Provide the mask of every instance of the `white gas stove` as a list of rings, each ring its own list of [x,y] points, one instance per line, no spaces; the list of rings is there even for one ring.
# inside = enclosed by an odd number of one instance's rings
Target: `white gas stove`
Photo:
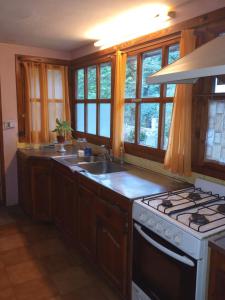
[[[207,289],[208,242],[208,238],[213,235],[225,232],[225,186],[209,182],[201,179],[196,179],[195,186],[185,189],[151,196],[136,200],[133,205],[133,210],[134,230],[136,239],[139,239],[138,235],[147,242],[150,248],[157,249],[158,253],[153,259],[159,259],[159,253],[162,253],[162,261],[165,260],[165,254],[169,257],[165,263],[165,269],[168,263],[180,264],[180,273],[175,274],[181,276],[181,270],[185,264],[188,273],[191,267],[192,273],[196,278],[193,294],[188,296],[191,299],[201,300],[206,299]],[[185,290],[180,292],[178,298],[171,292],[167,291],[165,286],[165,291],[157,290],[157,281],[162,290],[164,284],[160,282],[160,278],[154,279],[150,282],[146,279],[146,284],[140,287],[140,278],[144,276],[145,271],[141,274],[134,274],[133,283],[133,299],[179,299],[182,295],[182,299],[185,299]],[[143,241],[143,249],[139,246],[135,244],[135,238],[134,236],[134,269],[137,269],[138,260],[135,256],[136,252],[142,253],[145,246]],[[156,287],[152,286],[155,282]],[[147,285],[151,286],[148,290]],[[137,243],[141,244],[141,240]],[[154,250],[152,254],[154,257]],[[190,290],[190,287],[186,289]]]

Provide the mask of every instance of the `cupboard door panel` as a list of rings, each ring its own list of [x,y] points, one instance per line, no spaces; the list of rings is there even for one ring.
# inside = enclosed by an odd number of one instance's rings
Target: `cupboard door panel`
[[[54,219],[56,224],[59,229],[63,229],[64,209],[64,205],[63,201],[64,193],[62,178],[62,173],[55,169],[54,171],[53,178],[53,213]]]
[[[118,287],[122,294],[126,293],[127,268],[127,238],[126,234],[113,228],[110,224],[99,218],[97,220],[97,231],[96,235],[97,241],[96,240],[97,256],[97,261],[101,268],[107,275],[114,285]]]
[[[87,254],[89,256],[92,258],[96,257],[95,256],[95,210],[94,212],[95,206],[95,198],[94,194],[83,187],[79,187],[78,213],[79,214],[78,219],[78,236],[79,242],[81,246]]]
[[[50,221],[52,217],[51,196],[52,183],[51,180],[51,170],[52,169],[47,166],[37,165],[36,164],[31,166],[31,190],[32,196],[33,210],[33,214],[36,219],[46,221]]]

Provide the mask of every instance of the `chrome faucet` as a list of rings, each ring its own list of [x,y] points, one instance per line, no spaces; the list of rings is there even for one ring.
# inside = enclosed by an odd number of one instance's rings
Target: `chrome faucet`
[[[103,153],[105,160],[105,161],[109,161],[112,162],[112,158],[110,154],[110,149],[107,149],[106,145],[101,145],[101,149],[102,148],[104,152]]]

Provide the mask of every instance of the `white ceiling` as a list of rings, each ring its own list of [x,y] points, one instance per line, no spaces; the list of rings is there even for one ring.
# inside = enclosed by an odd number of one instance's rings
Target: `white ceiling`
[[[206,0],[124,0],[0,0],[0,42],[5,43],[12,43],[40,47],[70,51],[82,47],[93,41],[85,37],[86,32],[90,31],[91,28],[106,21],[110,18],[135,7],[145,4],[154,3],[164,3],[170,5],[172,9],[182,12],[182,8],[185,16],[185,7],[191,3],[202,2],[210,2]],[[225,0],[213,0],[212,2],[221,4]],[[186,10],[191,16],[190,11]],[[179,13],[178,15],[177,22],[179,19]]]

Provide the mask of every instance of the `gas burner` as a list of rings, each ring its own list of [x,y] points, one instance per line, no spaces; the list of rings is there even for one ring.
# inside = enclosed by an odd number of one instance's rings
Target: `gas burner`
[[[169,208],[173,206],[172,202],[171,201],[167,199],[163,199],[162,202],[162,206],[167,207],[165,208]]]
[[[225,204],[222,204],[218,205],[218,209],[217,207],[218,212],[225,213]]]
[[[209,220],[203,215],[196,213],[192,213],[190,217],[189,216],[189,221],[190,221],[198,225],[204,225],[210,222],[209,221]]]
[[[190,194],[189,192],[188,198],[195,201],[198,200],[202,199],[201,198],[200,194],[195,192],[191,192]]]

